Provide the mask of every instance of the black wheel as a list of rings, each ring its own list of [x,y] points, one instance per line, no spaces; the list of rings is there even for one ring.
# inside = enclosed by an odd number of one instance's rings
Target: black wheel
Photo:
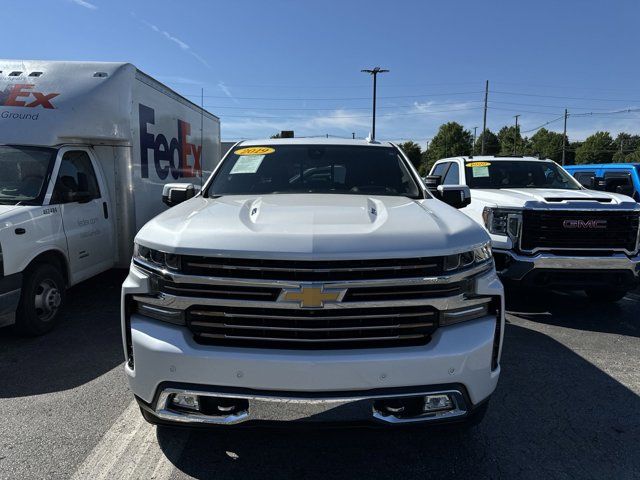
[[[65,299],[65,283],[61,272],[54,265],[46,263],[32,265],[25,274],[16,320],[16,327],[20,333],[34,336],[46,333],[53,329],[59,320],[59,313]]]
[[[622,299],[626,294],[628,290],[618,289],[611,289],[604,288],[600,289],[589,289],[585,290],[586,295],[588,296],[591,301],[601,303],[611,303],[616,302]]]

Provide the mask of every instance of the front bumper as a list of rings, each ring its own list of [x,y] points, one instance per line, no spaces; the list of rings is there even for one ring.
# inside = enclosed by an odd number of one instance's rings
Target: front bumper
[[[154,402],[149,404],[138,398],[138,403],[154,423],[169,425],[195,425],[200,426],[294,424],[343,424],[347,422],[351,425],[400,425],[422,423],[449,423],[460,422],[473,415],[479,406],[472,405],[463,385],[457,384],[396,389],[381,389],[352,392],[327,392],[317,393],[285,392],[257,392],[245,389],[239,390],[167,383],[161,386]],[[428,395],[446,395],[453,401],[450,409],[428,412],[416,407]],[[196,395],[200,403],[200,411],[176,410],[171,401],[172,395]],[[215,405],[222,401],[227,405],[238,405],[234,412],[215,411]],[[208,403],[209,411],[202,407]]]
[[[342,421],[362,420],[362,411],[373,421],[384,422],[372,414],[371,403],[382,396],[387,399],[401,389],[412,397],[434,391],[453,390],[459,401],[451,413],[451,420],[459,420],[488,398],[496,388],[501,368],[492,364],[496,347],[500,349],[504,327],[503,304],[499,316],[492,315],[437,329],[427,345],[406,347],[332,350],[303,350],[267,349],[203,345],[195,342],[191,333],[186,327],[169,324],[137,314],[128,317],[123,303],[123,340],[125,351],[131,351],[133,360],[124,365],[131,389],[141,404],[152,416],[167,421],[193,424],[220,423],[215,420],[205,422],[182,412],[167,411],[167,395],[181,391],[198,391],[205,395],[246,396],[248,391],[255,406],[246,417],[223,422],[233,424],[251,420],[264,421],[287,421],[310,417],[318,419],[316,407],[345,415]],[[493,270],[476,278],[476,293],[503,297],[503,288]],[[133,268],[123,286],[123,298],[148,291],[145,274]],[[428,416],[419,421],[446,421],[448,418]],[[365,406],[356,413],[352,405]]]
[[[501,250],[495,249],[496,267],[501,278],[506,281],[551,287],[581,288],[587,286],[600,286],[626,288],[632,288],[638,284],[640,277],[640,256],[630,257],[621,253],[603,256],[563,256],[550,253],[540,253],[533,255],[522,255],[509,250]]]
[[[11,275],[0,277],[0,327],[6,326],[15,323],[15,316],[18,306],[21,294],[22,282],[22,273],[17,273]]]

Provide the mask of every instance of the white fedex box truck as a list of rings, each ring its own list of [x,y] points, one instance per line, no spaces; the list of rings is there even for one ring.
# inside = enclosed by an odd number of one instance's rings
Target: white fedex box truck
[[[162,202],[163,187],[171,182],[190,183],[195,187],[183,192],[192,195],[220,159],[220,120],[128,63],[63,62],[0,60],[0,326],[15,324],[20,331],[29,334],[43,334],[55,326],[68,287],[113,267],[126,267],[130,262],[135,234],[150,219],[166,208]]]

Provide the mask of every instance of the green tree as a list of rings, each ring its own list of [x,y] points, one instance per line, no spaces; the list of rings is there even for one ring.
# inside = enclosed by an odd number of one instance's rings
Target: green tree
[[[614,142],[609,132],[599,131],[589,137],[576,149],[575,163],[578,164],[601,163],[611,163],[615,147]]]
[[[500,144],[500,148],[499,155],[514,155],[514,141],[517,141],[516,155],[522,155],[526,147],[526,145],[520,133],[520,127],[511,126],[505,126],[499,131],[497,136]]]
[[[416,169],[419,170],[422,162],[422,154],[420,146],[416,143],[412,141],[407,141],[398,145],[402,149]]]
[[[464,129],[464,127],[456,122],[449,122],[441,125],[437,133],[430,142],[429,147],[423,154],[423,160],[428,170],[434,162],[440,159],[455,156],[471,155],[473,140],[472,135],[470,131]]]
[[[623,132],[619,133],[614,141],[614,147],[616,151],[612,158],[612,162],[616,163],[621,162],[638,162],[638,155],[640,151],[640,135],[633,135]]]
[[[486,133],[485,148],[484,155],[495,155],[499,154],[500,150],[500,143],[497,136],[492,132],[488,128],[485,132],[481,133],[476,140],[475,147],[475,155],[481,155],[482,149],[482,139]]]
[[[537,155],[541,158],[546,159],[550,159],[560,163],[562,156],[562,151],[563,135],[560,133],[553,132],[541,127],[530,139],[529,142],[529,153],[533,155]]]

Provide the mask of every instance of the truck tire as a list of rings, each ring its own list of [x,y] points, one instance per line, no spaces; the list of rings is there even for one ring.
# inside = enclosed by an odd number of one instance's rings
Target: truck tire
[[[616,302],[622,299],[626,294],[628,290],[620,289],[589,289],[585,290],[586,295],[588,296],[591,301],[601,303],[611,303]]]
[[[21,296],[16,318],[16,328],[22,334],[34,336],[45,334],[54,328],[60,317],[59,313],[65,298],[65,284],[64,279],[58,268],[48,263],[36,263],[25,272]]]

